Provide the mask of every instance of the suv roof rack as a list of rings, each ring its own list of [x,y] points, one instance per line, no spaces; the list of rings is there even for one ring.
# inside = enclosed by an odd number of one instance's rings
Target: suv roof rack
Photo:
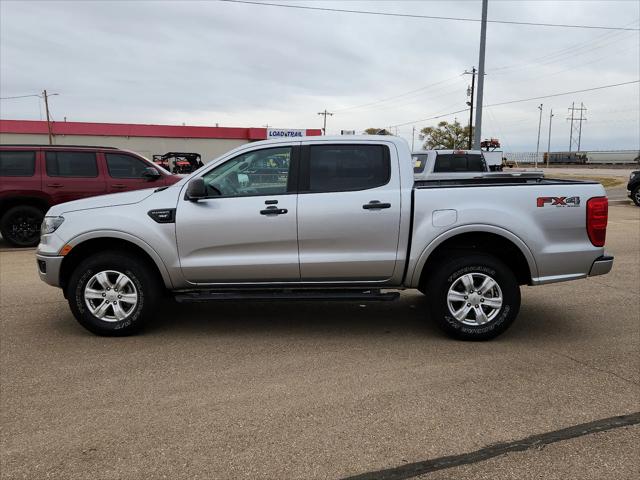
[[[106,146],[84,145],[58,145],[36,144],[0,144],[0,147],[26,147],[49,148],[90,148],[107,149],[120,150],[120,147]]]

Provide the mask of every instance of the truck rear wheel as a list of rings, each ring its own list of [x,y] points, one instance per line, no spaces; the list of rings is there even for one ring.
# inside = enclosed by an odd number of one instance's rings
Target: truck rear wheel
[[[466,340],[488,340],[497,336],[506,330],[516,318],[520,307],[520,292],[518,283],[514,274],[506,265],[496,258],[489,255],[471,253],[465,256],[459,256],[439,264],[430,274],[430,279],[426,286],[426,293],[428,298],[431,317],[447,334],[455,338]]]
[[[162,291],[162,287],[151,269],[143,262],[131,255],[123,252],[103,252],[90,257],[81,262],[71,275],[67,288],[67,298],[71,309],[78,322],[89,331],[101,336],[124,336],[137,333],[150,317]]]
[[[19,247],[32,247],[38,245],[40,237],[40,227],[44,217],[44,213],[38,208],[31,205],[20,205],[11,208],[5,212],[0,221],[0,232],[2,236],[9,244]]]

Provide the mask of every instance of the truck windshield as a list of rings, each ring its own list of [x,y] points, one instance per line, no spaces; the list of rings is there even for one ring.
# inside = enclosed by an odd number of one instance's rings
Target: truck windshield
[[[481,154],[474,154],[462,153],[460,154],[439,154],[437,155],[434,167],[434,173],[453,172],[482,172],[486,171],[486,165]]]

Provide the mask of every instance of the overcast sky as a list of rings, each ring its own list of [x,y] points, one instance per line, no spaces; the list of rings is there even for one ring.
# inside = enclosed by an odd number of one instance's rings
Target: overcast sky
[[[0,97],[9,97],[47,91],[60,94],[49,99],[54,120],[209,125],[248,127],[319,128],[322,124],[321,110],[329,109],[328,133],[402,124],[397,132],[410,140],[413,124],[418,130],[439,120],[419,120],[466,108],[466,92],[471,76],[461,74],[478,63],[479,23],[327,12],[221,2],[125,1],[0,1]],[[636,80],[640,78],[640,32],[488,24],[485,105]],[[483,137],[500,137],[506,151],[533,151],[536,147],[539,102],[544,104],[541,149],[546,149],[549,109],[553,107],[552,150],[568,149],[567,107],[573,102],[585,102],[587,121],[583,126],[582,149],[640,148],[640,88],[637,84],[485,109]],[[639,1],[489,1],[488,19],[640,28],[640,5]],[[442,16],[481,18],[481,1],[301,1],[271,0],[275,3]],[[1,119],[43,119],[42,103],[37,97],[0,101]],[[443,117],[468,122],[468,112]]]

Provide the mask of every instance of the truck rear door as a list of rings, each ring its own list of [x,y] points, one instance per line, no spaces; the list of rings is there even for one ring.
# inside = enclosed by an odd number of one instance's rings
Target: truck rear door
[[[334,282],[357,281],[383,281],[391,278],[395,268],[399,237],[401,204],[400,179],[397,154],[386,145],[377,144],[317,143],[311,142],[302,149],[298,202],[298,234],[301,280]]]

